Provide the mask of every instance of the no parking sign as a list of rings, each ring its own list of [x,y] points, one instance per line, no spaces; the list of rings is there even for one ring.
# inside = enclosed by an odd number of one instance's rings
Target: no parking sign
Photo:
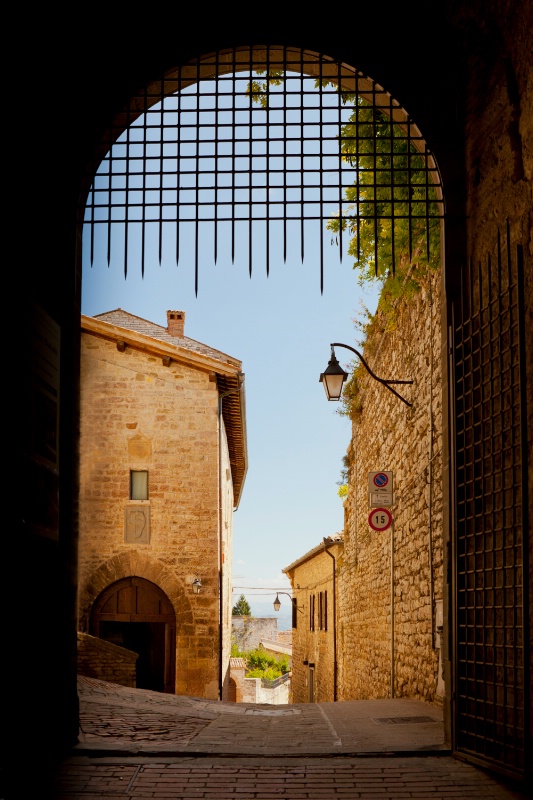
[[[369,491],[372,492],[381,491],[392,492],[393,491],[392,484],[393,475],[392,471],[378,471],[368,473],[369,485]]]
[[[375,471],[368,473],[369,506],[377,508],[385,507],[393,505],[393,471]]]
[[[388,508],[375,508],[369,513],[368,521],[371,528],[376,531],[383,531],[388,529],[392,523],[392,515]]]

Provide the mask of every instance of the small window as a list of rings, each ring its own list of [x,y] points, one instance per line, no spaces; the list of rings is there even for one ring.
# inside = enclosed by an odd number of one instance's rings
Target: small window
[[[298,612],[297,604],[297,600],[296,598],[292,598],[292,628],[295,629],[297,628],[297,610]]]
[[[321,630],[327,631],[327,591],[319,592],[318,628]]]
[[[130,500],[148,500],[148,471],[136,471],[132,470],[130,473]]]
[[[310,601],[309,610],[310,614],[309,617],[310,631],[315,631],[315,596],[314,594],[310,596]]]

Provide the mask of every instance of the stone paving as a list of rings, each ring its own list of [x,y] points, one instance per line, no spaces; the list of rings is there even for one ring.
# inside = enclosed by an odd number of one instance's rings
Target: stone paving
[[[403,800],[409,798],[440,800],[525,800],[529,795],[511,782],[451,756],[443,739],[441,710],[428,704],[399,700],[383,700],[277,706],[225,703],[126,688],[86,678],[79,678],[80,740],[61,764],[52,769],[50,775],[21,772],[19,798],[41,800],[191,800],[195,798],[218,798],[222,800],[330,800]]]
[[[107,753],[130,750],[178,755],[189,753],[268,755],[326,755],[396,752],[422,752],[447,750],[444,738],[441,709],[429,704],[404,699],[273,706],[220,702],[127,688],[79,676],[78,687],[80,702],[80,733],[77,751],[100,750]]]

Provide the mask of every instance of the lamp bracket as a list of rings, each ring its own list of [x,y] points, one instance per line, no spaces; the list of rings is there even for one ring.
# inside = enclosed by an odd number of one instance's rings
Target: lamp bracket
[[[372,378],[379,382],[383,385],[409,407],[413,404],[409,402],[394,389],[392,388],[391,384],[404,384],[409,385],[413,384],[413,380],[389,380],[380,378],[371,370],[361,353],[351,346],[341,343],[331,343],[331,347],[332,355],[334,355],[334,347],[343,347],[352,351],[359,359]]]

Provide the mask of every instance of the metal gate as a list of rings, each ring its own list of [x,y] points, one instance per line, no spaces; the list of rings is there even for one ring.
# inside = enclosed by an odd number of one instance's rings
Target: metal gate
[[[372,239],[367,256],[374,264],[376,275],[385,273],[416,252],[438,252],[440,221],[444,212],[440,172],[417,125],[395,99],[369,77],[326,56],[292,47],[250,45],[199,56],[194,60],[170,70],[131,99],[126,109],[113,120],[87,171],[87,197],[81,197],[80,216],[89,263],[121,261],[125,276],[136,267],[144,276],[145,262],[152,260],[177,266],[188,242],[187,258],[194,263],[195,289],[198,294],[200,264],[242,257],[247,263],[249,274],[260,264],[269,276],[271,262],[287,261],[289,242],[297,243],[298,256],[303,263],[305,251],[317,254],[322,292],[326,255],[332,248],[338,262],[352,239],[355,257],[360,259],[366,232]]]
[[[454,695],[454,749],[457,755],[520,778],[526,772],[529,706],[527,672],[529,653],[527,645],[527,487],[523,279],[523,251],[520,245],[511,246],[509,226],[504,237],[499,235],[495,260],[488,256],[483,264],[471,264],[463,271],[461,293],[453,308],[453,373],[455,382],[455,534],[453,543],[454,617]]]

